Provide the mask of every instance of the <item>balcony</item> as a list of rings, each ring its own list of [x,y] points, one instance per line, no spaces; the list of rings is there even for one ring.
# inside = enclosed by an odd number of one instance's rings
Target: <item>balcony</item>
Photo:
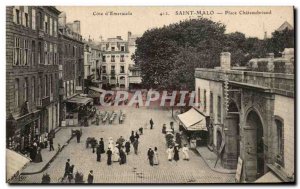
[[[50,100],[50,96],[48,96],[41,99],[37,99],[36,104],[37,108],[41,109],[44,108],[49,105],[51,101]]]

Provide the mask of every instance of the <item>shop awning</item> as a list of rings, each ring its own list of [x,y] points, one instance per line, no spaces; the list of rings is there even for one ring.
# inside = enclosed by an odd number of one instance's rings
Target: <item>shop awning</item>
[[[267,173],[256,180],[255,183],[282,183],[283,181],[277,177],[274,173],[270,172]]]
[[[23,168],[30,162],[30,159],[12,150],[8,149],[6,149],[6,179],[8,183],[14,176],[18,175]]]
[[[89,89],[100,93],[101,94],[105,92],[107,91],[100,88],[94,87],[89,87]]]
[[[68,100],[67,101],[67,102],[72,103],[80,104],[81,105],[85,105],[89,103],[89,102],[93,102],[93,99],[91,98],[79,96],[77,96],[72,98]]]
[[[198,131],[202,130],[207,131],[206,122],[206,118],[196,110],[193,108],[190,109],[190,110],[182,114],[179,114],[178,117],[180,121],[187,130],[196,131]]]

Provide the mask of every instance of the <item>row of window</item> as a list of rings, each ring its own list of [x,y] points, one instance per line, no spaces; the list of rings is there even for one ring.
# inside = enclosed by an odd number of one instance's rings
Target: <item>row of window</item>
[[[75,57],[83,54],[83,49],[82,47],[69,44],[65,44],[64,51],[64,56],[67,57]]]
[[[44,64],[48,65],[49,64],[53,64],[57,65],[58,63],[58,49],[57,44],[52,43],[44,41],[44,47],[42,50],[42,42],[38,42],[37,46],[35,40],[33,40],[23,39],[19,37],[15,37],[14,40],[13,61],[13,65],[18,66],[32,66],[36,65],[36,55],[38,64],[42,64],[44,62]],[[43,62],[42,60],[44,56],[44,60]]]
[[[110,50],[111,51],[115,52],[116,51],[116,47],[114,46],[112,46],[111,45],[110,49],[108,44],[106,46],[102,46],[101,50],[104,51],[109,51],[109,48]],[[125,46],[120,46],[120,48],[118,48],[121,52],[125,52]]]
[[[40,30],[44,30],[45,32],[51,36],[57,37],[57,33],[58,25],[57,19],[53,18],[45,13],[41,12],[36,13],[38,12],[33,7],[29,8],[28,6],[19,7],[21,6],[15,6],[13,9],[13,19],[14,23],[27,27],[31,28],[32,30],[36,30],[37,26],[38,26]],[[38,21],[37,23],[37,19],[38,17]]]
[[[125,56],[124,55],[120,55],[120,62],[125,62]],[[111,62],[115,62],[116,59],[114,58],[117,56],[114,55],[109,56],[111,57]],[[102,62],[106,62],[106,57],[104,54],[102,57]]]
[[[14,87],[15,103],[15,107],[18,108],[22,103],[23,102],[27,101],[32,103],[33,104],[39,104],[41,99],[48,96],[53,98],[54,91],[56,86],[56,81],[58,81],[58,75],[56,74],[50,74],[49,76],[45,74],[44,78],[40,77],[37,78],[33,76],[34,77],[25,77],[22,81],[18,78],[15,79]]]
[[[122,75],[119,79],[120,81],[125,80],[125,77],[123,76]],[[116,80],[116,77],[115,76],[111,76],[110,79],[112,80]],[[102,76],[102,80],[107,80],[107,77],[106,76]]]
[[[125,73],[125,66],[120,66],[120,73]],[[106,66],[102,66],[102,73],[104,74],[108,73],[106,71]],[[111,66],[111,72],[115,73],[115,66]]]
[[[203,107],[203,112],[206,112],[207,114],[207,92],[204,88],[203,93],[203,102],[201,102],[201,90],[202,89],[198,88],[198,101],[199,107]],[[218,96],[217,99],[217,116],[219,124],[221,122],[221,118],[222,106],[221,96]],[[210,114],[213,114],[214,112],[214,96],[212,92],[210,92]]]
[[[75,92],[75,81],[73,80],[69,80],[71,81],[64,81],[65,96],[66,97],[68,97],[74,94]]]

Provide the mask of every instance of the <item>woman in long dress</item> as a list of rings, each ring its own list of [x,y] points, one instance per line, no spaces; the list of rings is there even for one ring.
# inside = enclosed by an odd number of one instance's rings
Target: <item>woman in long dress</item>
[[[36,163],[42,162],[43,160],[42,161],[41,148],[39,147],[38,146],[37,151],[34,161]]]
[[[189,161],[189,153],[188,155],[189,150],[186,144],[185,144],[183,148],[182,147],[183,156],[184,154],[183,160],[185,160]]]
[[[155,165],[159,165],[158,152],[158,150],[156,146],[154,149],[154,153],[153,164]]]
[[[111,136],[108,141],[108,148],[109,148],[113,151],[115,145],[114,144],[113,138]]]
[[[169,146],[169,147],[166,152],[167,152],[168,156],[168,160],[171,161],[172,161],[173,155],[173,150],[172,146]]]
[[[120,158],[119,154],[119,150],[117,146],[116,145],[113,149],[113,162],[118,162]]]
[[[179,148],[177,143],[176,146],[174,148],[174,158],[173,159],[177,162],[179,159]]]

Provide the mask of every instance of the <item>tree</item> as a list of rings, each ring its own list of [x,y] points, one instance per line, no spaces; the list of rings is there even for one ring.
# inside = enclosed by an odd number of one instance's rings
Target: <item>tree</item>
[[[202,59],[200,62],[204,65],[208,65],[212,67],[218,59],[215,55],[221,53],[221,42],[224,38],[225,26],[207,19],[202,18],[200,19],[195,19],[183,21],[160,28],[151,29],[146,31],[141,38],[138,38],[136,42],[137,48],[134,57],[134,61],[141,67],[142,84],[147,88],[160,86],[161,88],[168,89],[175,87],[172,82],[173,77],[170,76],[170,73],[174,74],[178,73],[177,69],[178,63],[175,65],[177,59],[183,48],[192,47],[200,54]]]

